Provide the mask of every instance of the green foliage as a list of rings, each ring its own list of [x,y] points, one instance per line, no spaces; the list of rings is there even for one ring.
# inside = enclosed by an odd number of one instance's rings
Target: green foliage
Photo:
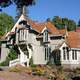
[[[8,31],[10,31],[14,24],[14,22],[13,18],[5,13],[0,13],[0,35],[2,35]]]
[[[8,66],[9,64],[9,60],[7,59],[1,63],[0,62],[0,66]]]
[[[0,6],[2,7],[6,7],[10,5],[12,3],[11,0],[0,0]]]
[[[18,6],[16,7],[20,7],[24,5],[29,6],[29,5],[33,5],[35,2],[35,0],[1,0],[0,2],[0,6],[3,7],[7,7],[13,3],[14,3]]]
[[[2,66],[8,66],[9,65],[9,61],[12,60],[16,59],[17,58],[17,54],[15,50],[14,51],[14,47],[13,46],[10,50],[10,52],[6,58],[6,60],[1,63],[0,64]]]
[[[36,4],[35,3],[35,0],[1,0],[0,3],[1,8],[4,8],[9,6],[14,3],[16,5],[17,11],[17,17],[15,18],[19,18],[20,16],[23,12],[23,7],[25,6],[26,7],[32,5]],[[25,11],[26,13],[26,9],[25,7]]]
[[[64,27],[62,25],[62,19],[58,16],[54,16],[54,18],[52,20],[53,24],[59,29],[63,29]]]
[[[7,59],[9,60],[13,60],[17,58],[17,54],[15,50],[14,51],[14,47],[10,49],[10,53],[8,55]]]
[[[66,24],[68,31],[72,31],[76,29],[76,25],[77,26],[75,21],[73,20],[71,20],[67,18],[62,18],[58,16],[54,16],[53,20],[52,18],[52,23],[59,29],[64,29]]]

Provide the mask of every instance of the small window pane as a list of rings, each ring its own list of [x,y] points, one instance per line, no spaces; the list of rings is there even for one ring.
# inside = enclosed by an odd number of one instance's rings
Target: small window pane
[[[75,51],[75,60],[77,60],[77,51]]]

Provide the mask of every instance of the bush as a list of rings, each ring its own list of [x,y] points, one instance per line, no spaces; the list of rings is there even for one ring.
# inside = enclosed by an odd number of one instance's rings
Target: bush
[[[8,66],[9,64],[9,60],[5,60],[7,61],[3,61],[1,64],[0,62],[0,66]]]
[[[44,76],[45,74],[45,70],[42,68],[37,66],[37,67],[32,68],[32,73],[33,75]]]
[[[18,67],[14,67],[9,70],[11,72],[21,72],[22,70],[22,69]]]

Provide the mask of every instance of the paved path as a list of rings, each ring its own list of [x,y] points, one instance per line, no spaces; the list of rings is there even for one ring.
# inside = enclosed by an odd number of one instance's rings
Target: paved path
[[[6,71],[0,71],[0,80],[48,80],[46,78],[42,77],[29,75],[25,73],[18,73]]]

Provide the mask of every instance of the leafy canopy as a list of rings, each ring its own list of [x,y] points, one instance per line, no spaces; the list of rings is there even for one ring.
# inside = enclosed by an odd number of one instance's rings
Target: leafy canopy
[[[35,0],[0,0],[0,4],[1,8],[3,8],[7,7],[14,3],[16,6],[17,10],[17,14],[16,18],[19,18],[20,16],[23,12],[23,8],[24,6],[27,7],[31,5],[34,5],[35,4]],[[26,12],[26,8],[24,8],[25,10],[25,14]],[[0,8],[0,10],[1,12],[2,10]]]
[[[2,35],[7,32],[10,31],[14,24],[14,19],[10,16],[5,13],[0,13],[0,35]]]
[[[3,7],[7,7],[12,4],[15,3],[17,7],[21,7],[25,5],[26,6],[27,6],[35,4],[35,0],[0,0],[0,6]]]
[[[58,16],[54,16],[52,20],[51,20],[54,25],[59,29],[64,29],[66,24],[68,30],[71,31],[75,30],[77,25],[76,26],[76,22],[73,20],[66,18],[62,18]]]

